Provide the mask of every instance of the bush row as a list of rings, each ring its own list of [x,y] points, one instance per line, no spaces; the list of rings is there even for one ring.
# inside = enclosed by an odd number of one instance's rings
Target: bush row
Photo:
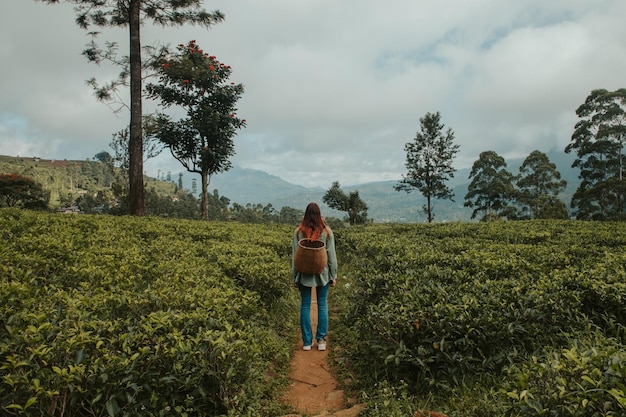
[[[3,415],[142,416],[166,416],[270,415],[281,380],[274,376],[284,374],[291,355],[297,302],[289,288],[290,227],[123,217],[54,215],[7,209],[0,211],[0,376],[0,404]]]
[[[575,345],[593,340],[604,340],[608,350],[598,353],[607,361],[592,372],[623,372],[623,363],[616,371],[610,361],[623,361],[623,355],[610,355],[608,351],[624,348],[626,316],[626,226],[622,224],[530,221],[509,223],[406,225],[376,225],[339,231],[338,239],[344,263],[349,270],[350,287],[345,293],[344,310],[339,318],[345,344],[351,348],[344,353],[363,387],[385,380],[407,387],[412,394],[458,395],[459,390],[471,391],[470,387],[481,386],[480,393],[502,391],[512,396],[492,396],[514,415],[539,415],[521,410],[528,399],[541,404],[554,404],[543,397],[553,396],[554,392],[540,386],[499,386],[499,381],[540,375],[546,380],[548,374],[542,366],[534,366],[555,355],[564,355]],[[606,404],[605,410],[626,412],[624,385],[617,384],[618,378],[608,378],[603,381],[605,391],[592,394]],[[517,393],[519,404],[508,403]],[[573,389],[579,381],[570,380],[568,387]],[[584,415],[559,412],[547,415]],[[565,377],[578,374],[565,371]]]

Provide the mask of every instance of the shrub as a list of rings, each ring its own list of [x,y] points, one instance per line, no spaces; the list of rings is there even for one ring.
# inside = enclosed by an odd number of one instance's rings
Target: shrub
[[[49,214],[6,209],[0,211],[0,320],[0,408],[7,415],[140,416],[175,415],[182,416],[271,415],[285,378],[297,323],[294,293],[290,292],[290,263],[287,255],[291,242],[291,228],[144,218]],[[242,244],[263,233],[270,246]]]
[[[502,389],[502,393],[507,395],[511,404],[506,415],[523,417],[541,415],[560,417],[589,416],[622,416],[626,411],[626,352],[623,345],[617,343],[601,334],[592,334],[590,338],[572,340],[571,347],[560,350],[547,349],[545,354],[532,360],[510,366],[508,382]]]

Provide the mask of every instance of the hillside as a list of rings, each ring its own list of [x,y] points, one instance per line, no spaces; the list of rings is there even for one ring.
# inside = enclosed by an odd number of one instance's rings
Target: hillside
[[[278,177],[262,171],[238,167],[233,167],[229,172],[213,176],[208,191],[218,190],[219,194],[228,198],[230,202],[242,205],[253,204],[272,205],[277,211],[286,206],[302,210],[311,200],[321,204],[325,216],[343,218],[345,213],[330,209],[321,202],[326,189],[322,188],[311,188],[290,183]],[[112,178],[103,163],[96,161],[45,160],[38,158],[18,158],[0,155],[0,172],[6,173],[13,172],[20,173],[35,179],[51,192],[51,203],[58,205],[59,197],[68,193],[96,192],[101,189],[110,187]],[[341,185],[346,192],[358,190],[360,196],[369,206],[368,215],[375,222],[425,222],[425,217],[422,208],[427,200],[416,191],[410,193],[398,192],[393,188],[397,181],[381,181],[354,185]],[[468,191],[470,169],[462,169],[457,171],[450,182],[456,201],[434,200],[435,222],[470,221],[471,210],[463,206],[464,197]],[[563,178],[568,181],[568,186],[561,198],[567,205],[578,184],[577,171],[570,167],[574,157],[557,150],[547,153],[550,160],[555,163]],[[164,194],[174,194],[175,183],[146,177],[146,189],[153,188]],[[191,191],[194,178],[199,183],[199,176],[185,171],[182,178],[184,188]],[[516,175],[524,159],[507,161],[509,171]],[[172,178],[178,178],[178,172]]]
[[[320,202],[327,189],[309,188],[292,184],[262,171],[234,167],[231,171],[215,176],[211,182],[211,190],[218,189],[221,194],[240,204],[254,203],[271,204],[278,209],[284,206],[303,208],[310,201]],[[398,192],[393,188],[397,181],[381,181],[341,187],[347,192],[358,190],[360,196],[369,206],[368,215],[376,222],[422,222],[426,220],[421,208],[427,200],[416,191],[410,193]],[[450,182],[456,201],[438,200],[434,202],[435,222],[451,221],[469,221],[472,210],[462,207],[469,183],[470,168],[457,171]],[[555,163],[563,178],[569,183],[561,198],[568,206],[572,196],[578,185],[578,171],[571,168],[574,157],[558,150],[546,153],[551,162]],[[517,174],[524,159],[507,160],[507,168],[512,174]],[[345,214],[330,209],[322,205],[326,214],[341,218]]]

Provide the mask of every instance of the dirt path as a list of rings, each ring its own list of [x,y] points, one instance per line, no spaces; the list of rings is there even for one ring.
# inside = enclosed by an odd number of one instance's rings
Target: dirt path
[[[289,414],[281,417],[357,417],[360,411],[364,408],[365,404],[357,404],[355,399],[346,399],[343,391],[331,372],[327,363],[328,351],[318,351],[315,345],[311,351],[303,351],[301,338],[299,334],[295,347],[295,351],[291,361],[290,386],[282,400],[296,410],[298,414]],[[311,316],[313,332],[317,323],[317,303],[315,297],[315,290],[312,294]],[[414,417],[448,417],[444,414],[426,410],[415,412]],[[332,349],[332,329],[329,328],[328,349]]]
[[[356,417],[362,405],[349,406],[339,385],[330,371],[327,361],[328,351],[318,351],[316,344],[311,351],[302,351],[302,341],[299,334],[294,355],[291,362],[290,387],[282,400],[291,406],[300,414],[292,414],[283,417],[313,416]],[[311,319],[314,332],[317,322],[317,305],[315,297],[315,291],[312,291]],[[332,349],[332,329],[329,330],[328,349]]]

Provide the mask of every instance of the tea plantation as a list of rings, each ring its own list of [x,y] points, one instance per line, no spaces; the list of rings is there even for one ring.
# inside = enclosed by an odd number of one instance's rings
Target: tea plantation
[[[151,218],[48,214],[3,208],[0,219],[0,415],[45,416],[280,416],[289,412],[278,400],[288,383],[286,374],[298,334],[298,295],[290,286],[291,226],[188,221]],[[553,222],[521,222],[369,225],[335,230],[340,267],[339,285],[331,290],[331,365],[348,394],[367,404],[362,416],[412,416],[418,410],[432,409],[453,416],[624,416],[626,407],[626,225],[617,223]]]
[[[622,223],[589,223],[569,221],[529,221],[463,224],[381,225],[351,229],[341,235],[337,245],[347,258],[343,262],[350,265],[349,291],[342,291],[342,309],[334,340],[346,348],[335,356],[335,360],[355,382],[355,390],[361,390],[370,401],[366,416],[410,416],[415,409],[434,409],[451,416],[626,416],[626,225]]]
[[[228,223],[210,223],[150,218],[44,214],[9,209],[0,211],[0,363],[0,415],[67,416],[176,416],[271,415],[275,395],[285,383],[283,376],[291,355],[297,323],[297,300],[290,288],[290,227],[257,226]]]

